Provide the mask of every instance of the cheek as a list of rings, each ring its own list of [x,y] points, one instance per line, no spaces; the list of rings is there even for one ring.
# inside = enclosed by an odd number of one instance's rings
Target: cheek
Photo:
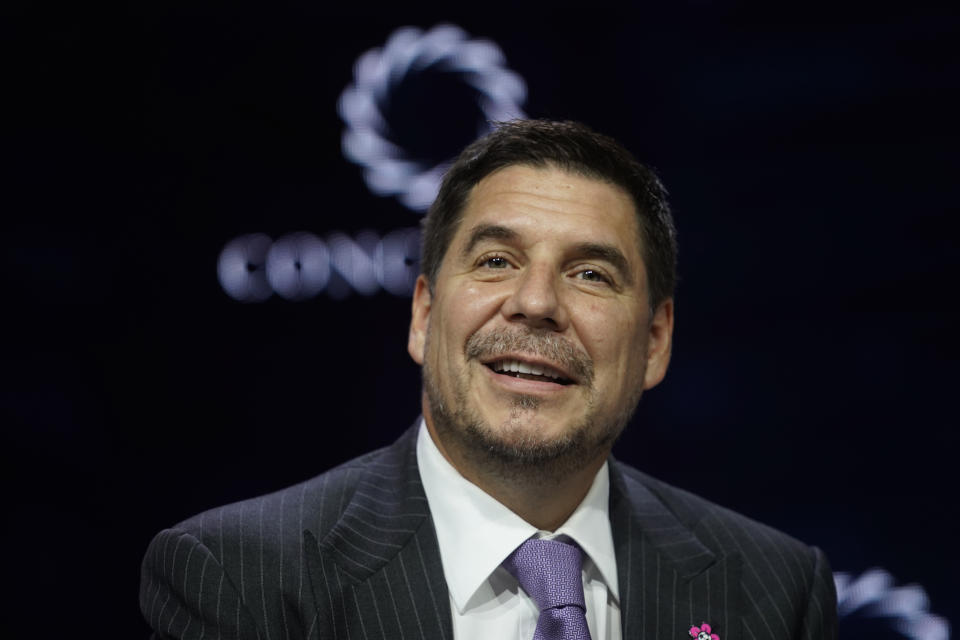
[[[583,341],[585,346],[594,358],[615,358],[619,355],[626,355],[629,348],[635,341],[637,333],[633,324],[627,316],[617,309],[612,309],[601,304],[593,304],[587,309],[588,313],[581,315],[581,320],[578,324],[578,333]]]
[[[465,286],[451,302],[450,311],[456,318],[457,325],[466,337],[471,335],[485,326],[493,319],[497,317],[500,309],[507,296],[505,290],[490,283],[481,285],[473,284]]]
[[[443,357],[449,365],[452,361],[450,357],[462,354],[468,338],[485,326],[496,314],[498,307],[497,297],[491,292],[472,284],[451,293],[435,309],[442,309],[441,313],[435,314],[432,320],[436,322],[437,333],[442,335],[442,346],[438,353],[438,357]]]
[[[490,314],[489,309],[492,305],[491,297],[487,295],[476,285],[470,285],[465,288],[453,303],[453,311],[462,317],[463,322],[468,324],[472,318],[474,322],[479,322]]]
[[[612,308],[608,305],[592,304],[583,308],[577,326],[577,334],[582,344],[592,359],[598,375],[608,374],[626,385],[631,377],[645,368],[646,336],[644,320],[622,308]]]

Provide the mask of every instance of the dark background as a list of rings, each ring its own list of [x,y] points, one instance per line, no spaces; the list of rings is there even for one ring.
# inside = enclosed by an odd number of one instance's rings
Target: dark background
[[[7,621],[45,637],[145,637],[137,603],[140,558],[154,532],[208,507],[282,488],[396,438],[419,414],[419,371],[405,351],[409,298],[380,295],[242,304],[227,297],[217,281],[217,256],[228,240],[245,233],[388,231],[417,224],[419,217],[393,199],[374,196],[339,148],[343,125],[335,106],[360,53],[382,45],[396,27],[451,22],[502,47],[509,66],[527,81],[529,116],[579,119],[618,139],[659,172],[670,190],[681,240],[674,359],[665,383],[648,394],[615,452],[624,461],[826,549],[835,570],[854,573],[882,566],[901,584],[920,584],[940,617],[960,621],[959,564],[950,550],[957,535],[957,376],[956,119],[960,111],[959,16],[947,7],[766,5],[702,1],[601,12],[599,6],[523,12],[493,5],[455,11],[411,6],[333,13],[316,3],[150,5],[115,12],[10,9],[2,30],[5,87],[3,249],[5,334],[0,389],[5,494],[5,583],[13,597]],[[479,110],[461,78],[434,71],[403,86],[386,110],[400,141],[436,161],[452,154],[476,132]],[[867,637],[848,624],[847,637]]]

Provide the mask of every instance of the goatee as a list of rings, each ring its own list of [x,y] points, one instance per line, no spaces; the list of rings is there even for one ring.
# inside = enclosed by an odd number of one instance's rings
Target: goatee
[[[618,416],[598,416],[594,405],[593,366],[588,354],[565,339],[550,332],[493,330],[471,336],[464,348],[466,360],[488,360],[507,353],[529,353],[548,359],[575,376],[587,399],[582,421],[568,426],[560,436],[545,438],[536,426],[541,399],[535,396],[514,395],[509,418],[495,428],[484,420],[478,408],[469,406],[467,381],[461,377],[454,381],[450,406],[446,405],[428,357],[423,364],[423,381],[433,424],[441,441],[448,447],[455,447],[471,467],[485,474],[533,487],[555,483],[606,455],[629,420],[639,398],[639,393]],[[610,422],[598,429],[595,421],[605,418]],[[426,348],[429,353],[430,332],[428,327]]]

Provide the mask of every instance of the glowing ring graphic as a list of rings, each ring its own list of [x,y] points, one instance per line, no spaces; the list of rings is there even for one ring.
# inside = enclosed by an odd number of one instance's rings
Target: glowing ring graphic
[[[856,577],[844,572],[834,573],[838,604],[838,614],[842,618],[858,612],[866,616],[888,618],[895,629],[911,640],[950,640],[950,624],[943,618],[928,611],[929,599],[924,589],[918,585],[895,587],[893,577],[883,569],[873,568]]]
[[[348,159],[365,168],[364,177],[367,185],[377,196],[395,195],[406,207],[420,212],[429,207],[435,197],[447,163],[442,163],[425,169],[398,146],[389,140],[389,128],[379,106],[394,88],[410,74],[438,66],[447,71],[462,74],[464,81],[480,92],[479,105],[487,121],[500,121],[526,117],[521,106],[526,97],[526,86],[522,77],[505,67],[505,58],[499,47],[490,40],[470,40],[468,34],[455,25],[443,24],[424,32],[416,27],[401,27],[391,34],[384,47],[367,50],[354,64],[354,81],[341,93],[337,110],[347,126],[342,137],[342,150]]]

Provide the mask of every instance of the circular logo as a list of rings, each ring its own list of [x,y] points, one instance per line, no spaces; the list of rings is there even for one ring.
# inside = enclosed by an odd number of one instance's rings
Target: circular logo
[[[339,97],[338,112],[347,125],[342,137],[343,154],[351,161],[365,168],[364,179],[371,191],[379,196],[395,196],[405,206],[417,212],[425,211],[433,201],[450,158],[427,167],[396,142],[382,108],[396,88],[413,76],[434,69],[455,74],[476,91],[479,107],[486,121],[482,135],[491,129],[488,123],[526,117],[521,106],[526,97],[526,84],[520,76],[505,66],[505,58],[499,47],[489,40],[472,39],[459,27],[445,23],[425,32],[415,27],[403,27],[393,32],[384,46],[366,51],[355,63],[354,80]]]

